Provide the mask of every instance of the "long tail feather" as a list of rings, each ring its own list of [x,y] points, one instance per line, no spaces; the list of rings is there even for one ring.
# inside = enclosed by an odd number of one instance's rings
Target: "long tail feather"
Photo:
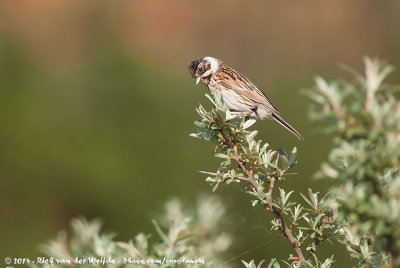
[[[272,113],[271,117],[280,124],[288,130],[298,138],[298,139],[303,140],[305,139],[290,125],[277,114],[273,113]]]

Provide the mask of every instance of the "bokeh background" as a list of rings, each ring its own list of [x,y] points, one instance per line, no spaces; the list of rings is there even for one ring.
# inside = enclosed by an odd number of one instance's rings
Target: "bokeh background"
[[[198,118],[194,109],[201,102],[206,102],[204,95],[207,91],[204,85],[196,87],[187,70],[189,60],[202,56],[215,56],[244,73],[265,91],[287,120],[306,138],[302,143],[272,120],[255,124],[260,131],[259,138],[268,141],[272,147],[290,150],[294,145],[299,148],[297,175],[282,183],[285,188],[303,192],[309,187],[324,193],[331,182],[311,179],[330,149],[330,137],[317,132],[318,125],[309,122],[306,115],[311,102],[300,93],[301,89],[312,87],[315,74],[331,79],[341,76],[350,77],[338,68],[338,63],[344,63],[362,71],[362,57],[366,55],[381,57],[396,66],[400,66],[400,2],[364,0],[346,1],[208,1],[173,0],[169,1],[83,0],[0,0],[0,251],[2,255],[14,257],[35,257],[41,255],[37,246],[51,238],[61,229],[68,229],[70,218],[81,215],[89,218],[100,217],[104,219],[105,229],[118,231],[117,240],[128,240],[140,231],[154,232],[150,221],[167,199],[174,196],[193,203],[198,193],[212,191],[198,170],[214,170],[218,164],[211,152],[211,146],[187,136],[196,129],[192,122]],[[291,251],[286,241],[275,237],[269,230],[269,216],[250,206],[249,198],[239,186],[221,187],[217,193],[227,205],[231,216],[225,228],[237,239],[226,260],[239,266],[240,260],[286,258]],[[343,249],[335,245],[336,267],[349,267],[352,262]],[[327,243],[322,247],[324,257],[332,256],[332,246]],[[391,82],[400,82],[398,72],[390,77]]]

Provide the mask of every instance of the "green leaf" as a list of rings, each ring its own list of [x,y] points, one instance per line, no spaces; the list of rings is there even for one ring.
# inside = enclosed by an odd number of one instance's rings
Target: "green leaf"
[[[152,224],[153,224],[157,232],[163,241],[168,244],[169,243],[169,239],[168,237],[162,230],[158,224],[155,220],[152,220]]]
[[[205,125],[205,123],[200,120],[198,120],[194,122],[195,125],[199,127],[204,127]]]
[[[215,192],[217,190],[219,183],[216,183],[213,188],[212,191],[213,192]]]
[[[212,102],[214,106],[217,106],[214,100],[214,98],[212,98],[209,94],[205,94],[206,97]]]
[[[287,158],[285,157],[287,156],[281,155],[280,156],[281,163],[282,167],[282,170],[287,170],[289,166],[289,162]]]
[[[363,257],[367,257],[365,258],[369,257],[369,247],[367,239],[365,239],[362,244],[360,248],[361,250],[361,254],[362,252]]]
[[[244,264],[246,268],[256,268],[254,261],[255,260],[252,260],[248,263],[247,263],[243,260],[241,260],[243,264]]]
[[[307,203],[313,208],[314,208],[313,204],[306,196],[301,193],[300,194]]]
[[[259,264],[258,263],[257,268],[261,268],[263,263],[265,262],[265,260],[261,260]]]
[[[277,150],[279,154],[279,155],[284,156],[286,156],[286,154],[283,150],[279,149]]]
[[[314,229],[315,229],[319,223],[321,219],[324,215],[325,214],[319,214],[315,220],[314,221],[314,227],[313,225]]]
[[[296,166],[297,164],[298,163],[294,162],[292,163],[291,163],[288,169],[289,170]]]
[[[265,143],[260,150],[259,156],[260,155],[261,156],[266,150],[269,145],[268,143]]]
[[[297,153],[297,149],[298,148],[294,147],[290,155],[289,160],[289,165],[293,164],[296,157]]]
[[[277,262],[275,258],[273,260],[272,258],[267,267],[268,268],[272,268],[272,267],[276,268],[280,268],[280,266],[278,262]]]
[[[308,190],[308,192],[309,196],[313,204],[313,207],[316,211],[318,208],[318,193],[313,193],[310,187]]]

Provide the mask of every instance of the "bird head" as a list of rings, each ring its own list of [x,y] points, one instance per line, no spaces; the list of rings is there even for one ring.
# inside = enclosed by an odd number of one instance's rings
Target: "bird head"
[[[196,79],[196,85],[200,82],[207,83],[208,79],[206,78],[211,75],[218,70],[219,65],[218,60],[212,57],[205,57],[203,58],[193,59],[189,65],[189,71],[192,77]]]

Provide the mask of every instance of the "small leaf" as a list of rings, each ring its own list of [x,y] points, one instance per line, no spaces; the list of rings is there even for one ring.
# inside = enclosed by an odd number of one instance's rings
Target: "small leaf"
[[[312,227],[316,228],[319,223],[321,219],[324,215],[325,214],[319,214],[315,220],[314,222],[314,226]]]
[[[298,148],[294,147],[290,155],[289,160],[289,165],[293,164],[296,157],[297,153],[297,149]]]
[[[259,132],[255,130],[253,131],[249,134],[247,136],[248,140],[253,140],[254,138],[258,133]]]
[[[199,127],[202,127],[206,124],[200,120],[198,120],[194,122],[194,126],[195,125]]]
[[[205,94],[206,97],[212,102],[214,106],[217,106],[214,100],[209,94]]]
[[[294,162],[290,164],[288,168],[288,170],[296,166],[297,164],[298,163]]]
[[[250,119],[246,121],[245,121],[244,125],[243,123],[242,129],[246,129],[252,126],[256,121],[255,119]]]
[[[360,247],[362,255],[363,255],[363,257],[367,258],[369,255],[369,248],[367,239],[366,238],[363,242],[361,247]]]
[[[265,143],[260,150],[260,154],[259,152],[260,156],[264,153],[266,149],[269,145],[268,143]]]
[[[300,194],[307,203],[313,208],[314,207],[312,202],[304,195],[301,193]]]
[[[277,150],[279,154],[280,155],[286,156],[286,153],[282,150],[280,149]]]
[[[273,260],[272,258],[267,267],[268,268],[272,268],[272,267],[276,268],[274,267],[278,268],[280,267],[275,258]]]
[[[289,167],[289,162],[287,158],[285,157],[287,156],[281,155],[280,156],[281,163],[282,167],[282,170],[287,170]]]
[[[263,263],[265,262],[265,260],[261,260],[259,264],[258,263],[257,268],[261,268]]]
[[[215,180],[215,179],[211,177],[208,177],[204,180],[207,182],[214,182]]]
[[[163,241],[168,244],[169,243],[169,239],[168,237],[162,230],[158,224],[155,220],[152,220],[152,222],[157,232]]]
[[[310,187],[308,190],[308,192],[309,196],[313,204],[313,207],[316,211],[318,208],[318,193],[313,193]]]
[[[215,192],[217,190],[219,183],[216,183],[213,188],[212,191],[213,192]]]
[[[310,219],[304,215],[302,216],[304,220],[308,223],[310,222]],[[308,229],[308,228],[307,227],[307,229]]]
[[[246,262],[242,260],[242,262],[245,266],[247,268],[256,268],[255,265],[254,260],[252,260],[248,263],[246,263]]]

